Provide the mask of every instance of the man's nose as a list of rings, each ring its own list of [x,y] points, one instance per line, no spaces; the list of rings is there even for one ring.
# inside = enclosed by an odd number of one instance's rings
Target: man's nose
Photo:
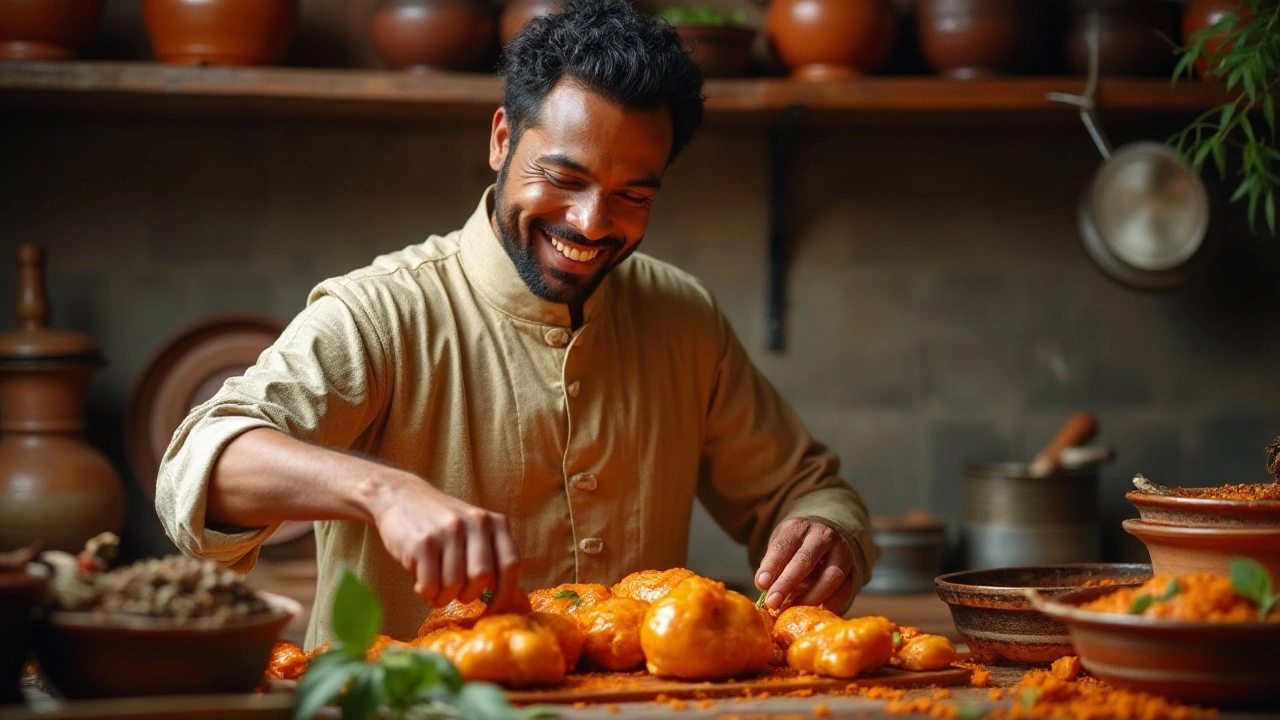
[[[612,221],[609,214],[607,199],[602,195],[595,193],[583,193],[570,207],[567,216],[568,221],[587,239],[591,241],[598,241],[608,236],[612,230]]]

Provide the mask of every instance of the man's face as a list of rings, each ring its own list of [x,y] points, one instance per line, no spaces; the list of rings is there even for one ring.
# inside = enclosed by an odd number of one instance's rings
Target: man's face
[[[571,82],[562,81],[548,94],[539,116],[530,123],[514,146],[504,109],[495,114],[490,147],[490,165],[498,173],[493,221],[495,230],[525,283],[534,294],[552,302],[580,305],[589,297],[607,273],[635,249],[643,237],[672,143],[672,124],[669,111],[629,112]]]

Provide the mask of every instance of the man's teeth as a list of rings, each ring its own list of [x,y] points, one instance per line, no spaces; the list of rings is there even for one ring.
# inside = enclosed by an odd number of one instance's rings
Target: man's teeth
[[[554,248],[563,255],[575,261],[584,262],[591,260],[599,254],[599,249],[584,251],[571,248],[552,236],[549,235]]]

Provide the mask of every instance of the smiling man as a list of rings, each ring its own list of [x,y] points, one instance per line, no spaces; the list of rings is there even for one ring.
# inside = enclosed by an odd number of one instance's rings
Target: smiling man
[[[498,177],[463,228],[376,259],[370,266],[317,285],[305,308],[253,367],[191,413],[175,434],[159,473],[156,506],[169,535],[184,552],[247,571],[274,527],[287,520],[316,520],[319,579],[307,646],[333,639],[329,613],[343,564],[352,567],[382,598],[388,635],[411,638],[431,604],[474,600],[489,588],[504,606],[525,590],[572,582],[613,583],[633,570],[684,565],[695,497],[730,535],[747,546],[768,601],[846,606],[865,581],[875,556],[863,501],[838,475],[838,458],[811,438],[798,418],[751,362],[711,295],[689,275],[637,251],[668,166],[687,145],[702,116],[702,79],[671,28],[617,0],[592,0],[530,23],[506,50],[506,97],[493,117],[488,158]]]

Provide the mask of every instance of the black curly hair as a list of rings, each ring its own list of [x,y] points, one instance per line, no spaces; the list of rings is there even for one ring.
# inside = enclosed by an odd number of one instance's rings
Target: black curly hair
[[[668,159],[669,165],[687,145],[703,117],[703,79],[699,69],[686,53],[676,32],[668,23],[635,10],[626,0],[575,0],[561,12],[532,19],[506,47],[500,69],[506,80],[504,104],[511,130],[511,143],[513,148],[524,130],[536,122],[546,97],[561,80],[567,78],[627,110],[648,112],[669,106],[673,125],[673,143]]]

